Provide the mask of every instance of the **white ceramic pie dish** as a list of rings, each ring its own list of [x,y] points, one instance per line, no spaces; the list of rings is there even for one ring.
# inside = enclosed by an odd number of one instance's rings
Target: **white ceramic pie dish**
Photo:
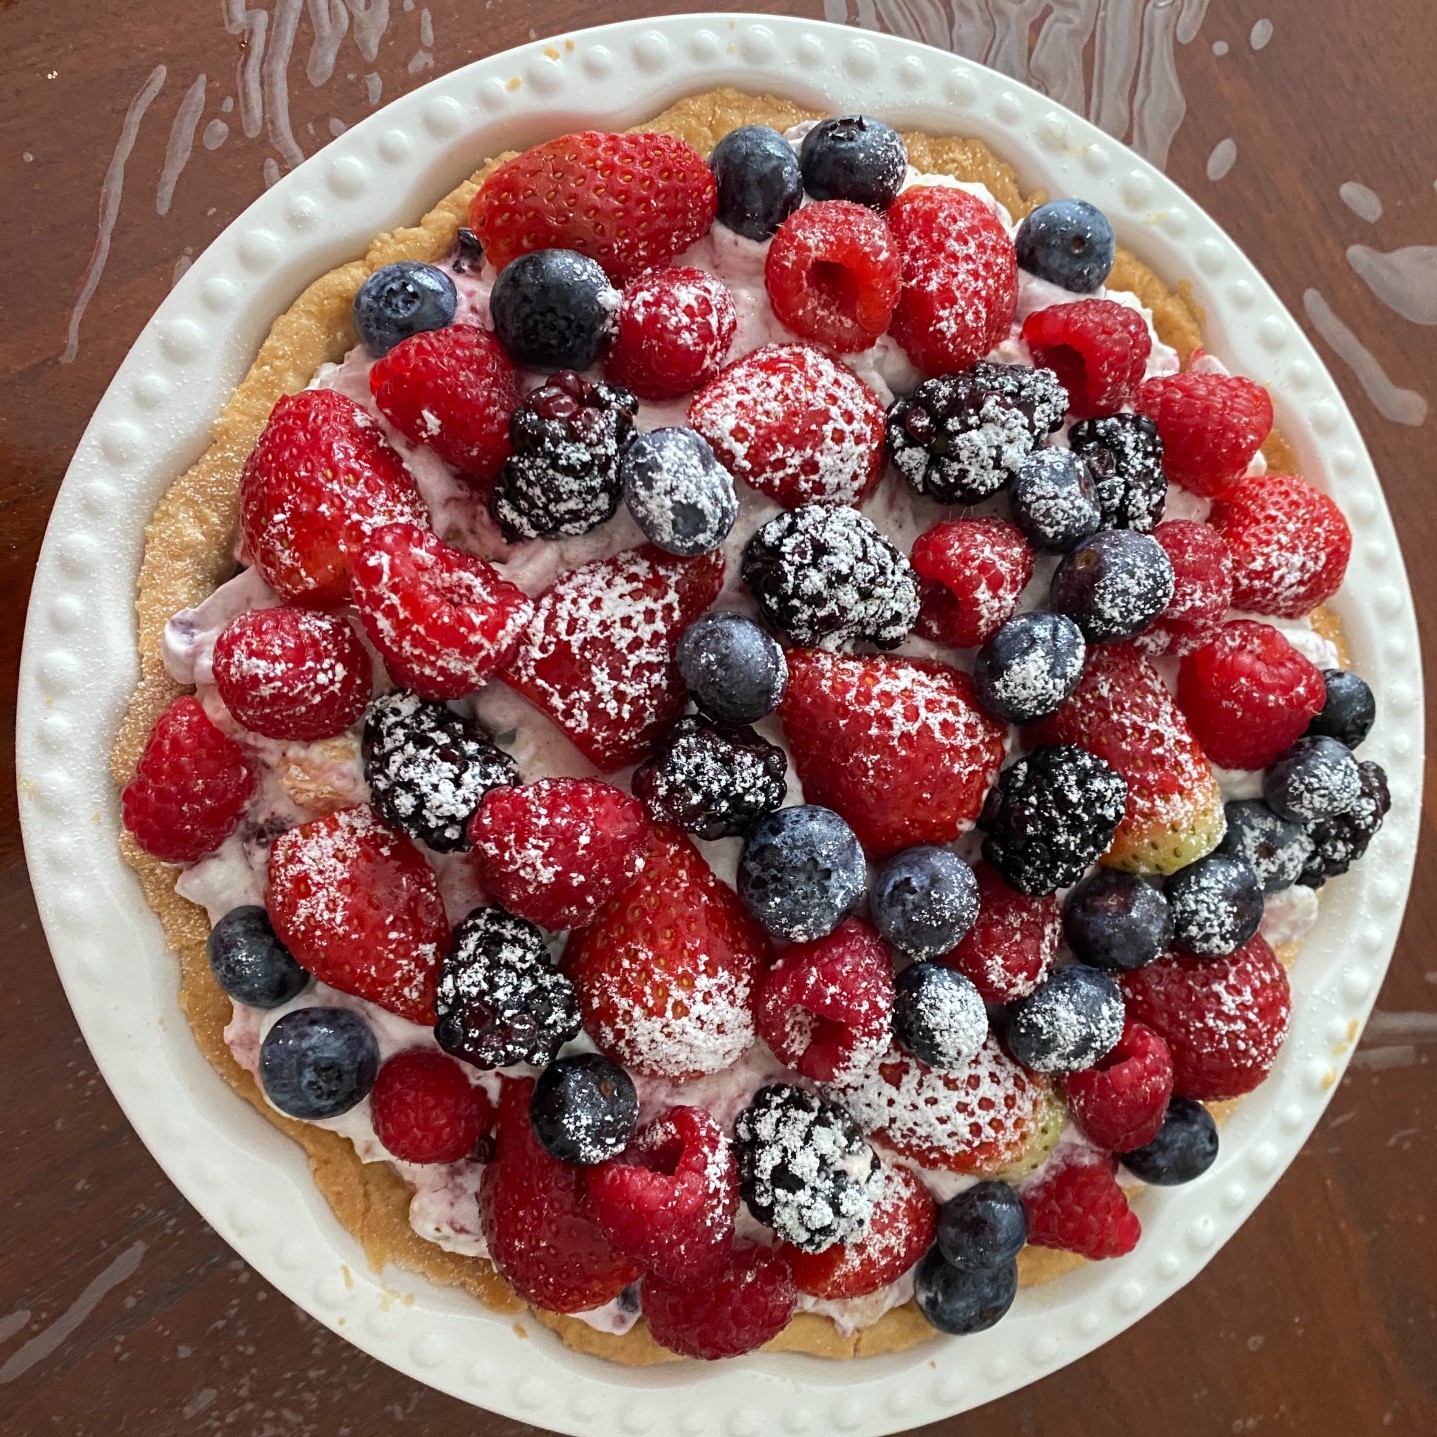
[[[953,1415],[1029,1383],[1101,1345],[1196,1275],[1296,1156],[1332,1093],[1393,952],[1415,855],[1423,739],[1421,677],[1415,616],[1392,524],[1368,455],[1335,383],[1258,271],[1204,212],[1155,169],[1072,113],[1005,77],[912,41],[775,16],[690,15],[604,27],[527,45],[442,76],[350,130],[260,198],[193,264],[131,350],[88,425],[55,504],[31,599],[22,664],[18,732],[19,799],[32,880],[55,962],[89,1046],[128,1118],[167,1173],[218,1232],[285,1294],[342,1335],[412,1377],[496,1412],[568,1433],[888,1433]],[[1234,369],[1266,384],[1305,474],[1334,492],[1355,533],[1349,580],[1335,601],[1358,669],[1377,692],[1380,721],[1362,753],[1385,764],[1395,804],[1366,861],[1324,890],[1320,918],[1294,970],[1293,1032],[1274,1073],[1226,1125],[1218,1166],[1200,1183],[1139,1198],[1144,1234],[1135,1254],[1024,1292],[997,1328],[884,1357],[835,1364],[791,1355],[625,1371],[569,1351],[538,1324],[490,1314],[468,1297],[399,1272],[373,1273],[312,1182],[303,1152],[232,1095],[201,1055],[176,1004],[176,968],[136,880],[117,855],[118,803],[107,766],[115,728],[135,678],[133,592],[146,523],[165,488],[205,447],[209,427],[276,317],[310,279],[362,251],[375,232],[412,220],[491,154],[585,126],[620,128],[718,83],[777,93],[836,112],[862,109],[904,126],[982,137],[1015,166],[1024,187],[1085,196],[1108,212],[1120,239],[1168,280],[1192,279],[1209,346]]]

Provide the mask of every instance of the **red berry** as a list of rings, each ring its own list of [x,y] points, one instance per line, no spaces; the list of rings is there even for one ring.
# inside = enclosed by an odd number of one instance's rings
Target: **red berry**
[[[1274,627],[1252,620],[1233,620],[1223,624],[1209,642],[1181,661],[1176,698],[1211,761],[1225,768],[1263,769],[1302,735],[1325,701],[1325,685],[1320,671]]]
[[[973,865],[981,896],[978,918],[958,946],[940,960],[973,981],[985,1003],[1007,1003],[1033,992],[1049,971],[1061,938],[1061,904],[1055,895],[1029,896],[1012,889],[993,868],[983,862]]]
[[[689,424],[708,441],[718,458],[733,475],[789,509],[812,502],[859,505],[872,494],[885,469],[885,411],[873,391],[844,364],[807,345],[767,345],[731,363],[693,399],[688,412]]]
[[[784,1329],[796,1309],[797,1291],[784,1258],[762,1246],[733,1250],[723,1267],[704,1283],[666,1282],[651,1276],[643,1284],[643,1307],[651,1335],[660,1345],[683,1356],[711,1360],[737,1356],[760,1347]]]
[[[1141,315],[1135,310],[1108,299],[1086,299],[1033,312],[1025,321],[1021,332],[1036,365],[1054,370],[1069,395],[1069,412],[1078,418],[1114,414],[1135,397],[1142,382],[1151,348],[1151,337]]]
[[[1142,385],[1135,406],[1154,420],[1164,445],[1163,468],[1169,479],[1189,491],[1204,496],[1218,496],[1240,479],[1274,426],[1271,400],[1263,387],[1246,378],[1215,373],[1187,373],[1152,378]]]
[[[417,333],[397,345],[371,367],[369,384],[376,405],[387,420],[412,443],[428,447],[454,469],[483,485],[494,479],[510,452],[509,418],[522,399],[513,365],[494,334],[470,324],[453,324],[442,329]]]
[[[1241,610],[1298,619],[1332,597],[1342,585],[1353,543],[1347,520],[1331,498],[1298,477],[1278,476],[1243,480],[1215,506],[1210,521],[1231,552],[1233,567],[1233,601]]]
[[[617,315],[617,329],[605,363],[605,378],[625,386],[642,400],[664,400],[688,394],[710,381],[720,370],[734,338],[737,320],[732,297],[720,279],[703,270],[689,267],[650,270],[626,286]]]
[[[762,979],[754,1008],[757,1031],[783,1063],[818,1083],[861,1073],[886,1051],[890,1043],[893,993],[892,959],[881,939],[867,923],[852,918],[824,938],[787,947]]]
[[[622,1156],[587,1170],[587,1213],[612,1244],[661,1278],[675,1282],[702,1280],[725,1264],[732,1244],[739,1196],[737,1163],[727,1136],[709,1111],[679,1104],[637,1132]]]
[[[469,204],[469,224],[479,238],[490,263],[498,271],[519,255],[543,248],[571,248],[599,262],[616,283],[622,284],[648,269],[665,264],[710,230],[717,208],[717,186],[703,157],[686,141],[663,133],[617,134],[587,131],[566,135],[528,149],[491,172]]]
[[[1209,525],[1189,520],[1172,520],[1159,524],[1152,534],[1167,554],[1174,572],[1173,598],[1156,620],[1133,640],[1135,646],[1147,654],[1182,656],[1196,650],[1213,637],[1233,599],[1233,566],[1231,553],[1216,529]]]
[[[445,700],[465,696],[514,657],[533,614],[533,602],[489,564],[444,544],[430,531],[411,524],[392,524],[373,533],[355,560],[352,582],[354,602],[366,631],[383,659],[392,680],[428,699]]]
[[[990,206],[964,190],[949,186],[918,186],[902,192],[887,212],[887,223],[901,257],[903,289],[890,326],[892,334],[914,365],[928,377],[968,369],[1007,336],[1017,305],[1017,263],[1013,245]]]
[[[777,319],[800,338],[844,354],[869,348],[887,329],[900,294],[900,258],[883,217],[867,207],[842,200],[812,202],[786,218],[771,242],[765,265],[765,285]]]
[[[269,585],[286,598],[317,605],[335,604],[348,598],[352,561],[368,537],[380,526],[401,521],[427,525],[428,516],[411,474],[382,436],[377,422],[352,400],[332,390],[315,389],[280,398],[245,465],[239,490],[243,546]]]
[[[1118,1044],[1093,1068],[1066,1075],[1064,1082],[1071,1115],[1090,1140],[1105,1151],[1122,1153],[1147,1144],[1158,1134],[1175,1082],[1172,1058],[1164,1038],[1141,1023],[1128,1020]]]
[[[234,618],[214,645],[213,672],[220,696],[237,722],[251,732],[270,738],[309,742],[334,737],[356,723],[369,701],[372,683],[372,661],[354,629],[341,617],[312,610],[283,607],[249,611]]]
[[[1234,953],[1217,959],[1167,956],[1120,978],[1129,1019],[1146,1025],[1165,1038],[1172,1056],[1175,1095],[1202,1101],[1234,1098],[1252,1091],[1266,1078],[1286,1038],[1290,1016],[1290,993],[1287,972],[1260,934]]]
[[[499,1102],[496,1159],[485,1167],[479,1193],[480,1224],[493,1266],[521,1298],[541,1308],[558,1313],[585,1311],[608,1303],[640,1275],[640,1265],[617,1251],[587,1216],[584,1205],[585,1169],[560,1162],[542,1147],[534,1133],[529,1111],[534,1079],[506,1079]]]
[[[1023,1188],[1021,1194],[1028,1217],[1029,1244],[1071,1251],[1091,1260],[1119,1257],[1133,1250],[1141,1234],[1141,1226],[1116,1178],[1116,1161],[1110,1156],[1079,1150],[1064,1159],[1053,1162]]]
[[[916,631],[927,639],[963,649],[985,643],[1014,612],[1020,595],[1033,574],[1034,556],[1017,526],[1004,520],[989,517],[942,521],[919,536],[912,547],[911,562],[921,581],[921,609]]]
[[[329,986],[365,999],[414,1022],[428,1026],[435,1022],[434,999],[440,962],[451,936],[435,875],[410,839],[385,825],[367,804],[334,811],[281,834],[274,842],[268,863],[268,909],[277,935],[302,967]]]
[[[490,789],[468,828],[487,887],[503,907],[552,931],[582,926],[637,877],[643,863],[647,824],[641,805],[622,790],[598,781],[561,777],[519,786]]]
[[[243,748],[215,726],[193,694],[178,698],[158,717],[137,763],[135,774],[122,792],[123,822],[143,850],[167,863],[191,863],[218,848],[235,827],[254,788],[254,776]]]
[[[852,656],[800,649],[788,653],[789,684],[779,710],[806,800],[833,808],[848,822],[873,859],[919,843],[947,844],[971,827],[1003,758],[1007,727],[993,722],[978,709],[969,676],[941,663],[891,656]]]
[[[460,1063],[448,1056],[425,1048],[398,1052],[381,1067],[370,1095],[371,1115],[376,1135],[385,1148],[399,1160],[418,1164],[459,1162],[470,1155],[478,1139],[492,1128],[494,1108],[484,1090],[470,1081]]]
[[[723,585],[724,559],[720,550],[694,559],[676,558],[648,545],[585,564],[562,575],[536,600],[535,613],[516,657],[500,677],[542,710],[597,767],[609,773],[645,758],[659,734],[680,712],[687,700],[674,657],[675,645],[688,625],[711,605]]]

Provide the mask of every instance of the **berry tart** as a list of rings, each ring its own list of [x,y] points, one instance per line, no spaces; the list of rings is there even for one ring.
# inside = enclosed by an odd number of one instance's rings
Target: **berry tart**
[[[1325,884],[1360,857],[1390,805],[1384,772],[1359,754],[1376,709],[1323,605],[1342,584],[1351,538],[1337,505],[1293,469],[1265,391],[1204,352],[1194,308],[1116,244],[1106,216],[1081,198],[1029,196],[985,146],[721,90],[684,100],[635,133],[572,133],[492,162],[421,221],[312,285],[278,321],[196,467],[176,481],[154,518],[139,584],[141,678],[114,753],[130,859],[180,958],[183,1007],[207,1056],[243,1097],[304,1146],[323,1194],[368,1251],[510,1311],[526,1305],[573,1346],[627,1363],[735,1356],[762,1346],[832,1356],[877,1353],[999,1322],[1018,1289],[1081,1261],[1119,1259],[1140,1241],[1144,1185],[1197,1182],[1216,1159],[1223,1106],[1262,1083],[1284,1045],[1291,963]]]

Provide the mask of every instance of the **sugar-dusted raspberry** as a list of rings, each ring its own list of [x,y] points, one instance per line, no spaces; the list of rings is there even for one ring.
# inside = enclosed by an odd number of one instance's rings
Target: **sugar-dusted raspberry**
[[[395,682],[428,699],[455,699],[471,692],[495,671],[513,660],[535,607],[521,589],[502,578],[494,566],[442,543],[431,531],[409,524],[392,524],[372,534],[354,562],[353,598],[366,630]]]
[[[1092,1142],[1106,1151],[1122,1153],[1150,1142],[1159,1131],[1173,1088],[1173,1061],[1164,1038],[1143,1024],[1129,1020],[1117,1045],[1093,1067],[1066,1075],[1063,1081],[1071,1115]]]
[[[719,278],[698,268],[680,266],[643,273],[625,288],[617,316],[617,329],[605,363],[605,377],[645,400],[664,400],[690,393],[712,380],[724,363],[735,334],[737,319],[732,296]]]
[[[859,505],[870,496],[884,472],[885,411],[872,390],[845,365],[809,345],[767,345],[731,363],[694,397],[688,412],[689,424],[705,438],[729,472],[789,509],[812,502]]]
[[[386,419],[412,443],[424,445],[470,480],[481,485],[493,480],[509,453],[509,417],[520,402],[520,390],[514,367],[498,340],[487,330],[469,324],[452,324],[441,329],[419,333],[401,342],[375,363],[370,372],[370,387],[375,403]]]
[[[787,217],[772,240],[765,264],[765,285],[777,319],[800,338],[844,354],[869,348],[887,329],[900,293],[900,258],[883,217],[867,207],[846,200],[832,199],[813,202]]]
[[[196,697],[188,694],[174,701],[158,718],[137,763],[135,774],[122,793],[123,822],[143,850],[168,863],[191,863],[219,847],[237,823],[254,788],[254,775],[243,748],[215,726]]]
[[[1024,321],[1022,335],[1036,363],[1054,370],[1068,392],[1070,413],[1078,417],[1114,414],[1133,399],[1142,383],[1152,339],[1140,313],[1113,300],[1091,298],[1035,311]]]
[[[1034,555],[1017,526],[1002,519],[986,517],[943,521],[921,534],[913,545],[910,560],[921,581],[918,632],[925,638],[960,649],[985,643],[1014,612],[1021,592],[1033,574]]]
[[[472,1153],[479,1138],[492,1128],[494,1108],[484,1090],[469,1080],[460,1064],[449,1056],[426,1049],[412,1049],[395,1054],[381,1068],[370,1095],[372,1120],[378,1139],[393,1156],[403,1161],[418,1164],[459,1162]]]
[[[1212,638],[1180,662],[1177,700],[1210,760],[1224,768],[1264,768],[1301,736],[1326,699],[1322,673],[1273,626],[1241,618],[1222,624]]]
[[[1137,408],[1155,421],[1164,447],[1164,469],[1169,479],[1192,493],[1217,497],[1239,480],[1273,428],[1273,408],[1266,390],[1248,378],[1217,373],[1190,372],[1156,377],[1143,384],[1135,400]]]
[[[651,1336],[662,1346],[683,1356],[708,1360],[738,1356],[762,1346],[785,1328],[796,1309],[797,1291],[786,1263],[780,1255],[762,1246],[733,1249],[722,1267],[704,1282],[671,1282],[652,1277],[643,1284],[643,1305]]]
[[[237,616],[220,635],[214,646],[213,671],[218,690],[231,714],[245,728],[264,737],[309,742],[334,737],[353,725],[364,710],[371,692],[372,662],[354,629],[341,617],[313,610],[284,607],[248,611]]]
[[[1061,939],[1061,905],[1056,895],[1030,896],[1011,888],[994,868],[980,862],[973,870],[979,886],[980,904],[977,921],[956,947],[940,960],[969,978],[987,1003],[1007,1003],[1033,992],[1048,972]]]
[[[1233,556],[1233,603],[1241,609],[1289,618],[1299,618],[1334,595],[1343,581],[1353,545],[1350,528],[1339,507],[1329,496],[1294,475],[1244,479],[1215,506],[1210,521]]]
[[[1150,655],[1167,654],[1180,657],[1196,650],[1213,637],[1233,599],[1233,556],[1218,531],[1208,524],[1178,519],[1158,524],[1152,535],[1167,553],[1174,575],[1173,596],[1161,614],[1133,640],[1135,647]]]
[[[1028,1243],[1074,1252],[1091,1260],[1119,1257],[1133,1250],[1141,1234],[1141,1225],[1116,1177],[1116,1161],[1108,1156],[1080,1149],[1053,1163],[1021,1190],[1028,1219]]]

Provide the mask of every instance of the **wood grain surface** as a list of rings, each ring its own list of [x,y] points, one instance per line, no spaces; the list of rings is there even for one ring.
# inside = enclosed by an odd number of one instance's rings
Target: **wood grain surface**
[[[0,0],[0,590],[10,622],[0,625],[0,743],[11,744],[22,614],[50,505],[91,408],[177,273],[276,176],[382,102],[475,57],[565,28],[691,6],[624,0],[111,0]],[[1397,519],[1425,631],[1437,624],[1432,445],[1437,432],[1437,248],[1437,50],[1429,0],[910,0],[798,0],[768,7],[926,38],[1031,79],[1141,146],[1231,231],[1307,325],[1354,406]],[[185,1203],[128,1128],[80,1039],[51,966],[29,891],[15,818],[12,753],[0,765],[0,1202],[0,1434],[230,1434],[240,1437],[362,1437],[381,1432],[518,1437],[535,1429],[469,1409],[375,1363],[304,1315],[245,1267]],[[1169,1437],[1372,1437],[1437,1433],[1437,1224],[1429,1221],[1437,1172],[1437,962],[1431,943],[1437,857],[1425,841],[1400,949],[1363,1046],[1319,1130],[1268,1201],[1195,1282],[1116,1342],[1038,1386],[924,1432],[1079,1437],[1150,1431]],[[1411,774],[1398,778],[1398,802],[1420,801]],[[1131,73],[1111,63],[1127,47]]]

